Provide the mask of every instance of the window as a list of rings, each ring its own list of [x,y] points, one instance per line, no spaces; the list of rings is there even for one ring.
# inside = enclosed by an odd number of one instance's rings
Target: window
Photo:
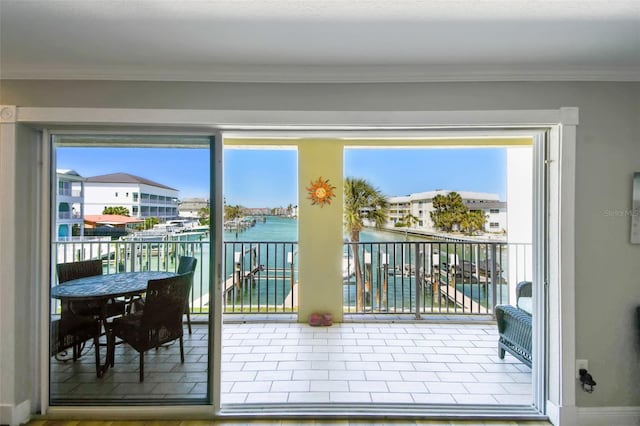
[[[494,229],[495,228],[499,228],[499,223],[497,222],[490,222],[490,228]]]
[[[115,192],[115,197],[118,197],[118,192]]]
[[[498,209],[490,209],[490,214],[499,214],[500,210]]]
[[[137,192],[133,192],[132,195],[133,198],[133,202],[137,202],[138,200],[138,194]]]

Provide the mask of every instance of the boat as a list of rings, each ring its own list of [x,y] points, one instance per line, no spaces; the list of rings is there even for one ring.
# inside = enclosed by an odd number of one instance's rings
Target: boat
[[[354,259],[347,254],[349,253],[344,253],[342,259],[342,274],[343,280],[348,280],[352,277],[355,276],[355,272]]]

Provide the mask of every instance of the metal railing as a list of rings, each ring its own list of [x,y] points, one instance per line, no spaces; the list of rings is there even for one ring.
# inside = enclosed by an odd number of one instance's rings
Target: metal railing
[[[135,241],[111,241],[110,237],[104,237],[82,240],[53,242],[53,263],[63,263],[93,259],[103,259],[103,274],[110,274],[139,271],[177,271],[179,257],[185,255],[192,256],[198,259],[189,301],[191,312],[196,314],[209,312],[209,251],[210,245],[209,241],[163,240]],[[55,273],[51,285],[56,285]]]
[[[412,314],[419,318],[423,314],[454,314],[491,315],[496,304],[509,302],[518,282],[531,279],[531,245],[490,242],[433,242],[407,242],[345,243],[342,265],[344,313]],[[298,309],[298,242],[225,242],[222,265],[224,313],[295,313]],[[102,259],[105,274],[149,270],[176,271],[179,256],[187,255],[197,257],[198,261],[189,303],[192,314],[208,313],[210,305],[210,284],[209,255],[211,248],[208,240],[183,240],[112,241],[108,238],[53,242],[54,264],[81,260]]]
[[[508,303],[518,281],[531,280],[531,245],[493,242],[403,242],[345,243],[343,266],[345,272],[344,289],[344,313],[367,313],[414,314],[418,319],[423,314],[471,314],[492,315],[496,304]]]
[[[290,313],[297,312],[298,305],[297,296],[298,272],[297,265],[297,242],[224,242],[224,251],[223,274],[225,278],[223,285],[225,312],[234,313]]]

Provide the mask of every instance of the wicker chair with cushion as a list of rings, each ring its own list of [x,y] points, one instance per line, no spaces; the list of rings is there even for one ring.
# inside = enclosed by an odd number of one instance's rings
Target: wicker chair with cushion
[[[93,339],[94,347],[98,348],[101,326],[98,316],[99,306],[89,301],[78,301],[62,300],[60,318],[51,322],[50,354],[53,356],[72,347],[74,362],[81,356],[82,346],[87,340]],[[59,264],[57,266],[58,281],[60,285],[75,279],[102,274],[102,260],[91,260]],[[122,306],[114,305],[109,311],[122,310]],[[95,349],[96,365],[99,365],[99,352]]]
[[[517,301],[516,306],[508,305],[497,305],[495,309],[497,323],[499,335],[498,350],[499,358],[504,360],[506,350],[525,364],[531,367],[532,359],[532,318],[531,313],[521,307],[521,298],[530,300],[532,293],[532,282],[522,282],[517,285],[516,291]]]
[[[167,278],[149,281],[146,292],[144,307],[141,311],[135,312],[114,320],[109,335],[108,350],[110,363],[113,367],[115,360],[115,338],[117,337],[134,348],[139,354],[139,379],[142,383],[144,379],[144,353],[166,343],[179,339],[180,347],[181,362],[184,363],[183,329],[182,318],[189,292],[192,278],[192,273],[188,273]]]
[[[183,256],[179,259],[179,263],[177,273],[180,274],[190,273],[193,281],[193,275],[195,271],[197,263],[197,258],[187,256]],[[186,301],[184,313],[186,314],[189,334],[192,334],[192,330],[190,317],[189,298],[188,296]],[[190,290],[192,286],[192,282],[191,281]]]

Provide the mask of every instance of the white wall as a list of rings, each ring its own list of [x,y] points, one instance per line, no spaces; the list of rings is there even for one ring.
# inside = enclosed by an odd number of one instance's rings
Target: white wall
[[[40,170],[38,164],[38,134],[22,125],[0,124],[0,194],[2,198],[2,212],[0,218],[0,316],[0,424],[12,424],[26,419],[29,413],[29,407],[36,396],[39,376],[33,367],[38,361],[38,355],[33,349],[38,339],[37,324],[38,316],[33,314],[39,311],[36,282],[37,240],[38,233],[36,211],[38,193],[37,188]],[[15,144],[10,134],[15,132]],[[22,167],[14,167],[18,163]]]
[[[137,191],[139,197],[139,185],[135,184],[118,184],[108,183],[86,182],[85,184],[84,215],[101,215],[105,207],[110,207],[123,206],[127,208],[131,216],[133,216],[132,209],[132,205],[139,205],[139,201],[134,203],[132,193]],[[113,167],[118,167],[115,163]],[[118,195],[116,198],[116,192]]]
[[[268,84],[60,81],[36,81],[1,81],[0,104],[14,104],[24,106],[166,108],[264,110],[519,110],[558,108],[562,106],[574,106],[580,108],[580,123],[577,130],[576,167],[576,214],[575,218],[576,252],[576,357],[589,360],[591,371],[598,384],[593,395],[582,392],[577,385],[577,406],[640,406],[640,378],[638,338],[632,311],[640,302],[639,268],[640,246],[629,243],[630,217],[605,215],[607,209],[626,211],[631,209],[631,181],[633,172],[640,170],[640,83],[549,82],[382,84]],[[29,347],[17,347],[19,353],[28,353]],[[16,263],[19,269],[27,266],[22,263]]]

